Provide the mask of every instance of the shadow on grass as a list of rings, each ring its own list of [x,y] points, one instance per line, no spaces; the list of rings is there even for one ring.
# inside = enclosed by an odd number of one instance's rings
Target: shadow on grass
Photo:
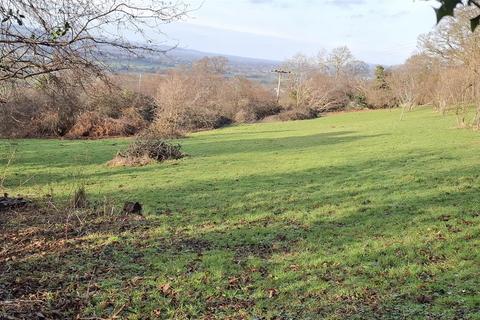
[[[241,136],[245,135],[247,136],[251,135],[266,134],[275,134],[288,132],[301,131],[299,130],[277,130],[279,129],[271,130],[247,131],[243,132],[233,131],[235,132],[224,132],[223,133],[224,129],[209,131],[209,137],[220,137],[225,136],[223,137],[236,136]],[[202,139],[205,137],[201,136],[195,136],[195,139]],[[256,126],[252,123],[252,127]],[[233,127],[227,127],[225,129],[231,128]],[[211,138],[206,138],[209,139]]]
[[[16,148],[16,154],[13,160],[14,164],[26,167],[43,169],[56,168],[62,168],[71,169],[76,166],[81,165],[99,165],[107,162],[120,150],[125,148],[129,144],[129,139],[120,139],[97,140],[74,140],[40,139],[8,140],[0,140],[0,155],[7,153]],[[5,163],[5,159],[1,159]]]
[[[29,185],[44,186],[48,184],[61,184],[72,180],[87,181],[91,179],[113,179],[117,176],[138,176],[153,171],[165,170],[169,166],[161,165],[114,169],[105,167],[102,171],[87,174],[74,168],[84,165],[103,165],[112,158],[116,152],[114,147],[118,142],[108,142],[107,152],[105,146],[98,141],[91,141],[92,145],[86,145],[86,150],[76,150],[73,145],[65,147],[68,149],[55,153],[45,153],[43,156],[51,160],[46,161],[41,155],[30,154],[22,156],[14,165],[21,167],[26,166],[31,167],[32,171],[14,171],[7,181],[7,187],[13,187],[23,184],[27,181]],[[384,136],[383,134],[375,135],[358,135],[351,131],[342,131],[331,133],[322,133],[313,135],[275,138],[257,138],[237,140],[217,140],[196,143],[195,147],[189,146],[190,150],[186,150],[194,160],[197,157],[213,157],[228,154],[253,153],[257,155],[263,153],[282,153],[296,151],[302,151],[309,148],[351,143],[359,140]],[[43,163],[41,164],[35,163],[35,161]],[[44,165],[45,162],[52,165]],[[86,153],[83,157],[81,152]],[[180,161],[189,161],[186,159]]]
[[[359,135],[352,131],[334,132],[322,133],[304,136],[297,136],[262,138],[257,137],[249,139],[230,139],[211,140],[204,142],[195,143],[195,147],[194,152],[197,152],[202,156],[214,157],[219,155],[228,154],[246,153],[253,152],[256,154],[260,153],[283,152],[287,152],[295,150],[301,150],[314,147],[329,146],[348,143],[370,138],[383,136],[386,134],[368,135]],[[195,157],[195,153],[191,155]]]
[[[134,195],[140,199],[158,197],[159,214],[147,216],[148,220],[126,225],[117,217],[104,227],[65,239],[63,229],[58,225],[58,233],[48,231],[48,223],[41,226],[46,232],[39,238],[27,237],[33,225],[2,223],[16,229],[9,238],[4,238],[2,276],[0,282],[1,298],[6,301],[30,301],[32,296],[39,301],[42,312],[55,316],[54,309],[65,311],[57,303],[64,292],[64,304],[80,303],[75,312],[83,316],[155,318],[230,318],[303,319],[332,318],[355,319],[377,318],[386,319],[433,318],[437,319],[470,318],[480,310],[479,271],[480,253],[472,250],[479,245],[480,203],[475,200],[478,196],[478,177],[475,168],[455,166],[440,172],[422,168],[422,175],[416,174],[415,164],[433,166],[444,161],[435,153],[418,150],[406,157],[390,157],[381,161],[352,161],[347,164],[273,175],[253,175],[240,178],[198,182],[175,188],[147,186]],[[5,248],[20,244],[27,249],[23,255]],[[122,198],[122,193],[108,195],[114,198]],[[49,250],[39,250],[44,244]],[[58,246],[66,240],[66,246]]]

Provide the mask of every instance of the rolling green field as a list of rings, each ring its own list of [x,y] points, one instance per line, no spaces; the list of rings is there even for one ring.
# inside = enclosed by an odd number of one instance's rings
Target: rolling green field
[[[84,185],[91,200],[112,199],[121,206],[125,200],[143,203],[146,220],[137,228],[115,231],[99,231],[83,236],[72,252],[30,255],[14,262],[17,268],[61,262],[57,267],[65,282],[51,285],[52,289],[75,281],[75,292],[85,292],[89,282],[80,275],[95,273],[96,287],[81,312],[82,316],[127,319],[480,319],[480,132],[456,129],[454,116],[442,116],[425,108],[409,113],[400,121],[400,110],[338,114],[307,121],[245,125],[194,134],[179,141],[189,156],[181,160],[134,168],[109,168],[104,164],[129,143],[129,139],[117,139],[93,141],[37,140],[0,141],[0,180],[5,168],[4,188],[11,194],[39,197],[49,194],[58,199],[67,199],[79,185]],[[12,164],[6,168],[8,150],[17,149]],[[42,278],[42,270],[30,276]]]

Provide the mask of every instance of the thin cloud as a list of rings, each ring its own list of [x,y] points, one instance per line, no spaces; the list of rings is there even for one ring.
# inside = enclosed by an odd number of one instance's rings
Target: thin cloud
[[[366,1],[364,0],[327,0],[326,2],[327,4],[336,6],[341,7],[346,7],[362,5],[366,4]]]

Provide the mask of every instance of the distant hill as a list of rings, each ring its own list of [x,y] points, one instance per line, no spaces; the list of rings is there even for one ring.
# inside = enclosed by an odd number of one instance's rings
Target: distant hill
[[[206,52],[190,49],[180,48],[160,47],[167,52],[152,54],[148,53],[141,55],[130,55],[118,50],[109,48],[104,51],[105,55],[103,59],[114,71],[122,73],[162,73],[170,69],[182,66],[191,66],[192,63],[205,57],[214,57],[219,56],[227,58],[229,62],[227,76],[243,76],[249,79],[259,81],[266,84],[271,84],[276,81],[276,75],[271,71],[277,68],[283,63],[280,61],[260,59]],[[376,64],[368,64],[368,73],[367,77],[373,77]]]
[[[280,61],[267,60],[219,54],[182,48],[176,48],[172,49],[165,47],[168,51],[164,54],[145,54],[137,56],[127,55],[123,52],[109,50],[108,54],[104,60],[114,71],[121,72],[148,73],[154,73],[163,72],[169,69],[181,66],[190,66],[193,62],[201,59],[205,57],[210,57],[221,56],[227,58],[229,62],[228,69],[228,75],[232,76],[241,75],[253,80],[257,80],[266,83],[270,83],[275,80],[275,76],[271,71],[281,65]]]

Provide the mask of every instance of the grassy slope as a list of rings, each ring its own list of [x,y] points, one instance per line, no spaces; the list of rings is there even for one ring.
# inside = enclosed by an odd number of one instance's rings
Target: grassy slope
[[[196,134],[180,142],[191,157],[178,161],[138,168],[109,169],[104,165],[127,140],[86,141],[20,140],[15,164],[8,169],[5,186],[15,193],[68,195],[76,184],[85,183],[91,196],[140,201],[144,204],[152,227],[139,231],[90,236],[91,248],[114,248],[109,257],[116,270],[99,282],[100,289],[86,314],[108,314],[101,304],[109,299],[118,306],[128,300],[128,317],[135,319],[141,315],[155,314],[162,318],[200,317],[209,314],[219,318],[230,316],[244,317],[325,318],[367,318],[376,316],[386,318],[480,318],[480,151],[480,135],[474,131],[453,129],[454,118],[440,116],[427,110],[408,113],[405,121],[399,121],[399,111],[383,111],[344,114],[308,121],[249,125]],[[96,264],[93,255],[83,263],[73,263],[68,267],[82,273]],[[159,288],[168,282],[175,295],[162,294]],[[161,214],[170,210],[172,215]]]

